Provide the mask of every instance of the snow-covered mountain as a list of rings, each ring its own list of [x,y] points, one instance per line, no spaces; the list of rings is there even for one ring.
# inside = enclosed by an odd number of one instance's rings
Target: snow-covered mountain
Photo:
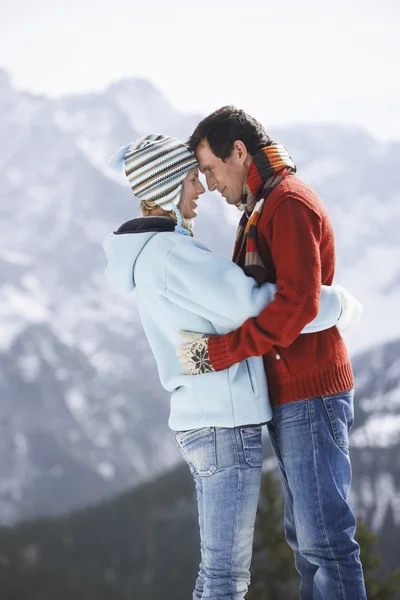
[[[400,395],[400,339],[367,351],[357,356],[353,361],[357,386],[355,424],[351,436],[353,475],[352,501],[358,515],[371,525],[373,530],[380,534],[379,544],[387,557],[388,567],[393,568],[400,566],[399,554],[400,550]]]
[[[107,289],[103,276],[105,262],[101,242],[105,235],[136,214],[137,204],[125,182],[107,169],[107,159],[118,147],[153,129],[185,139],[201,116],[178,114],[149,83],[139,80],[119,82],[102,93],[70,97],[55,101],[17,91],[5,73],[0,72],[0,299],[0,455],[0,521],[5,522],[36,514],[53,514],[96,501],[161,472],[178,460],[178,453],[167,426],[168,398],[159,385],[156,369],[135,310],[135,298],[120,298]],[[313,125],[270,132],[289,148],[298,166],[299,175],[317,188],[330,210],[337,234],[338,279],[363,300],[365,307],[364,323],[346,339],[354,352],[400,336],[400,320],[396,317],[400,298],[399,237],[400,144],[383,145],[357,129],[336,125]],[[195,235],[216,251],[230,256],[238,213],[212,193],[202,198]],[[358,373],[372,373],[370,354],[365,354],[357,368]],[[378,411],[374,417],[387,424],[387,415]],[[400,431],[399,416],[391,421],[395,432]],[[385,381],[387,374],[384,363],[378,377]],[[375,457],[379,450],[371,443],[367,447]],[[360,404],[367,391],[359,393]]]
[[[177,460],[178,454],[168,426],[168,397],[159,385],[156,369],[135,310],[135,298],[121,299],[108,289],[103,274],[106,262],[101,243],[106,234],[137,213],[137,203],[123,180],[107,169],[107,158],[121,145],[142,135],[147,129],[135,130],[133,126],[136,105],[139,123],[158,128],[164,110],[175,135],[184,135],[178,128],[178,117],[152,86],[140,81],[112,86],[103,96],[88,96],[53,102],[15,91],[5,73],[0,78],[0,132],[3,143],[0,150],[0,187],[3,196],[0,206],[0,371],[2,452],[7,459],[0,468],[0,522],[34,514],[58,512],[93,501],[160,472]],[[203,229],[202,239],[219,250],[229,252],[232,230],[224,226],[224,208],[222,202],[209,202],[199,220],[199,230]]]

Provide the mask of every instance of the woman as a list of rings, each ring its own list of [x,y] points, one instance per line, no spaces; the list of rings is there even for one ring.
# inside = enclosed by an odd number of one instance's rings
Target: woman
[[[142,217],[127,222],[103,241],[108,260],[106,277],[116,290],[128,292],[136,289],[137,303],[143,326],[157,363],[161,383],[171,394],[169,425],[194,478],[197,492],[201,546],[201,564],[193,595],[193,599],[220,598],[238,600],[244,598],[248,588],[254,526],[260,485],[262,461],[262,443],[261,426],[272,417],[262,357],[253,357],[226,370],[193,377],[182,375],[176,352],[182,330],[223,334],[235,328],[248,318],[257,314],[274,296],[277,286],[267,283],[260,287],[230,260],[212,253],[192,236],[192,220],[197,216],[197,200],[205,190],[198,178],[197,160],[184,144],[172,138],[155,134],[145,136],[121,149],[113,159],[113,165],[124,169],[134,194],[141,201]],[[344,291],[339,292],[332,287],[322,289],[320,314],[304,329],[304,334],[328,328],[340,323],[351,321],[356,301]]]

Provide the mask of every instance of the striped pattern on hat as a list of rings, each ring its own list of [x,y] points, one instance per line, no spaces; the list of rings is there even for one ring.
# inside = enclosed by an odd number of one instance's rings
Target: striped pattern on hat
[[[196,158],[186,145],[176,139],[159,134],[150,134],[142,137],[128,147],[124,155],[124,164],[125,172],[135,196],[140,200],[152,201],[166,210],[171,209],[179,203],[183,181],[190,170],[198,165]]]

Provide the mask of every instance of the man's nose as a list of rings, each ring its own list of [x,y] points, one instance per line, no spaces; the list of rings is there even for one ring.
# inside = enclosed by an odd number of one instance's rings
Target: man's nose
[[[214,191],[216,189],[217,185],[215,178],[209,175],[210,176],[206,176],[207,185],[210,192]]]

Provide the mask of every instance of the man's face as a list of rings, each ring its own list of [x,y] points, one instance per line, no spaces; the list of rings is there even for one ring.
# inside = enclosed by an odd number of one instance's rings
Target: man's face
[[[240,202],[249,165],[249,156],[243,143],[239,141],[235,142],[231,155],[224,161],[214,155],[207,141],[203,140],[198,147],[196,151],[196,157],[199,163],[199,169],[205,175],[208,188],[211,191],[217,190],[225,199],[228,204],[234,205]]]

